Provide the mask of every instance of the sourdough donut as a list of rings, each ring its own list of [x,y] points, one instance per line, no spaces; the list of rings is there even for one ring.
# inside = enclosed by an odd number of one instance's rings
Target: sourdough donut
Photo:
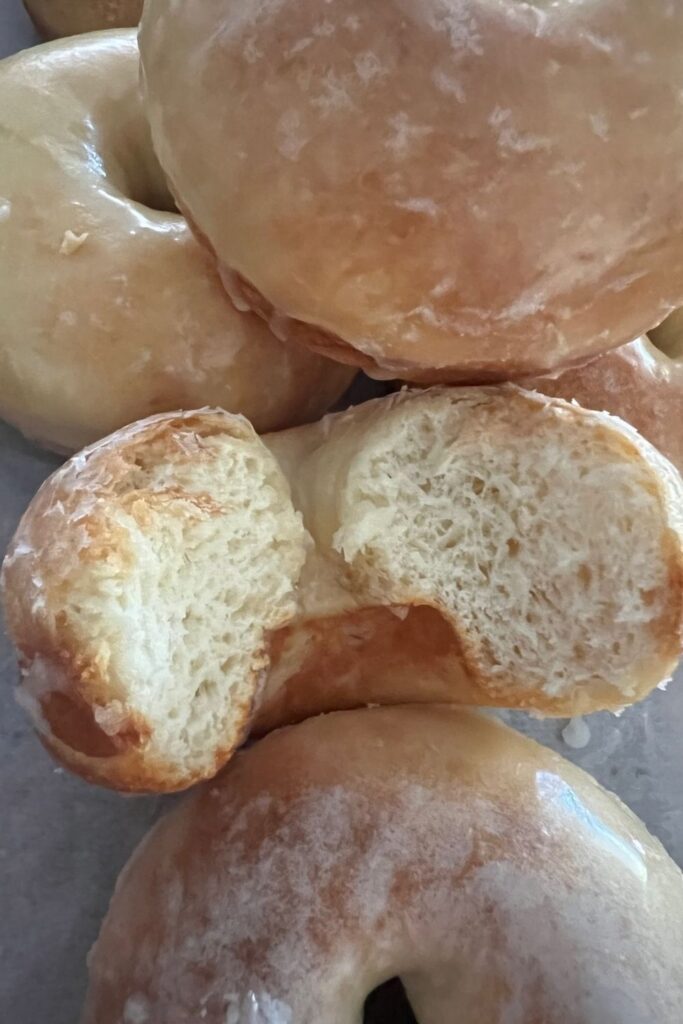
[[[673,314],[661,327],[647,336],[597,357],[583,366],[572,368],[552,375],[526,379],[523,386],[536,389],[545,394],[576,401],[587,408],[603,411],[619,416],[630,423],[665,455],[683,474],[683,331],[679,314]]]
[[[56,450],[73,451],[127,423],[155,412],[212,404],[246,414],[261,431],[318,418],[341,394],[352,378],[349,369],[278,341],[258,317],[237,312],[225,295],[210,260],[172,204],[154,156],[138,90],[138,56],[134,31],[115,31],[39,46],[0,64],[0,409],[0,415],[31,437]]]
[[[269,1024],[358,1024],[367,994],[388,978],[400,976],[418,1024],[680,1024],[683,1001],[683,876],[660,844],[619,800],[563,758],[485,717],[449,708],[398,708],[336,713],[275,733],[241,754],[211,788],[198,792],[156,825],[123,872],[89,963],[90,985],[82,1024],[184,1024],[252,1021]]]
[[[268,317],[277,331],[378,375],[410,380],[479,383],[536,373],[575,363],[638,337],[683,302],[683,4],[659,0],[563,0],[540,4],[506,0],[293,0],[241,5],[231,0],[147,0],[140,39],[148,111],[157,153],[182,207],[213,248],[232,295]]]
[[[673,467],[628,425],[612,417],[508,386],[404,392],[358,406],[312,425],[258,438],[245,420],[219,411],[157,416],[127,428],[75,457],[47,481],[23,517],[3,565],[6,622],[21,657],[21,698],[47,747],[68,766],[93,781],[125,790],[173,790],[215,774],[246,735],[325,711],[372,703],[443,702],[523,708],[564,716],[633,703],[671,674],[680,655],[683,627],[683,482]]]
[[[144,0],[24,0],[24,5],[40,34],[49,39],[80,34],[93,31],[137,26],[140,19]]]

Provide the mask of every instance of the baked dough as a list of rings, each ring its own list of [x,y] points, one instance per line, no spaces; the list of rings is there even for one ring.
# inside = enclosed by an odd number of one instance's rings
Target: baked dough
[[[627,421],[662,452],[683,472],[683,326],[681,314],[675,313],[656,331],[627,345],[604,354],[584,365],[554,374],[525,380],[523,386],[536,389],[546,394],[576,401],[587,408],[606,411]]]
[[[372,374],[423,382],[507,379],[567,366],[632,340],[653,327],[683,300],[683,3],[661,0],[561,0],[533,4],[511,0],[274,0],[241,4],[228,0],[147,0],[140,39],[149,117],[157,152],[183,208],[214,250],[232,295],[268,317],[277,332],[364,367]]]
[[[218,411],[159,416],[129,427],[77,456],[51,477],[31,504],[9,549],[3,571],[7,624],[21,656],[21,698],[47,746],[68,766],[95,781],[126,790],[176,790],[217,772],[246,735],[327,710],[370,704],[441,701],[533,709],[546,714],[569,715],[634,703],[671,674],[680,654],[683,617],[683,483],[675,469],[632,429],[618,419],[511,387],[403,392],[359,406],[312,425],[259,438],[244,419]]]
[[[144,0],[24,0],[24,4],[39,33],[49,39],[80,34],[91,31],[130,27],[136,26],[140,19]]]
[[[256,1021],[271,1024],[358,1024],[367,993],[389,977],[400,975],[419,1024],[680,1024],[683,998],[683,875],[660,845],[622,803],[562,758],[484,717],[447,708],[400,708],[340,712],[274,734],[239,755],[212,787],[197,792],[156,826],[123,872],[90,962],[90,987],[82,1024],[196,1024]]]
[[[134,420],[156,412],[213,404],[248,415],[260,430],[270,430],[317,418],[344,392],[353,375],[347,368],[278,341],[258,317],[237,312],[226,297],[209,258],[174,207],[154,156],[138,90],[138,57],[135,33],[126,30],[79,37],[30,49],[0,64],[0,382],[0,415],[32,438],[58,451],[73,451]]]

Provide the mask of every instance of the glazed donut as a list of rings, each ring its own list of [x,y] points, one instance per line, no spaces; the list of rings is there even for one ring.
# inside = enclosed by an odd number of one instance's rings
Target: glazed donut
[[[65,764],[93,781],[126,790],[173,790],[215,774],[246,735],[324,711],[366,704],[437,701],[535,709],[545,714],[570,715],[633,703],[671,674],[681,652],[683,621],[683,482],[673,467],[625,422],[513,387],[401,392],[304,427],[258,438],[244,419],[218,411],[155,417],[123,430],[71,460],[44,485],[25,515],[3,563],[6,622],[21,656],[21,698],[44,742]]]
[[[400,975],[418,1024],[642,1024],[680,1024],[683,999],[683,876],[660,844],[619,800],[563,758],[485,717],[451,708],[398,708],[334,713],[273,734],[239,756],[211,788],[198,792],[156,825],[123,872],[90,961],[90,985],[82,1024],[182,1024],[254,1021],[269,1024],[358,1024],[367,994],[390,977]]]
[[[680,314],[674,314],[649,337],[645,337],[599,356],[583,366],[569,369],[552,375],[525,379],[523,385],[549,395],[576,401],[584,407],[617,415],[630,423],[666,456],[683,473],[683,331],[680,327]]]
[[[376,374],[416,381],[486,382],[547,371],[629,342],[683,303],[683,4],[663,0],[556,0],[552,4],[499,0],[293,0],[241,5],[228,0],[147,0],[140,39],[148,112],[157,153],[183,208],[214,250],[231,294],[270,319],[276,331]]]
[[[79,34],[99,30],[132,27],[139,23],[144,0],[23,0],[24,5],[39,33],[49,39]]]
[[[234,311],[206,254],[173,206],[153,153],[137,87],[138,57],[134,31],[115,31],[39,46],[0,64],[0,306],[0,415],[31,437],[56,450],[73,451],[127,423],[151,413],[212,403],[249,416],[261,431],[318,418],[347,388],[352,375],[347,368],[279,342],[259,318]]]

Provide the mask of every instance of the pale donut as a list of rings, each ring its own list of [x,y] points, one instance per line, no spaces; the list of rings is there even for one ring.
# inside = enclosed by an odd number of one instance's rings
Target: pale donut
[[[136,26],[139,22],[144,0],[23,0],[25,6],[38,31],[47,38],[70,36],[92,31]]]
[[[135,419],[155,412],[212,403],[247,415],[262,431],[317,418],[342,394],[352,377],[347,368],[276,340],[259,317],[237,312],[228,300],[207,255],[173,207],[152,149],[137,87],[138,59],[135,32],[120,30],[48,44],[24,52],[0,65],[0,382],[0,415],[31,437],[57,450],[74,450]]]
[[[123,790],[174,790],[215,774],[247,735],[325,711],[373,703],[448,702],[533,709],[546,714],[571,715],[635,702],[672,674],[683,646],[683,480],[664,458],[623,421],[510,386],[483,388],[443,388],[395,394],[293,430],[257,437],[244,419],[216,411],[161,415],[126,428],[75,457],[47,481],[29,507],[8,550],[2,572],[7,628],[19,651],[22,681],[19,696],[46,745],[64,763],[87,778]]]
[[[671,460],[683,474],[683,332],[680,314],[674,314],[656,331],[625,346],[603,354],[586,364],[550,375],[526,379],[523,385],[546,394],[576,401],[587,408],[609,412],[626,420]]]
[[[271,735],[238,757],[213,786],[194,795],[155,827],[123,872],[90,961],[90,987],[81,1024],[358,1024],[367,993],[390,977],[400,975],[419,1024],[678,1024],[683,1018],[683,876],[660,844],[619,800],[561,757],[487,718],[446,707],[402,708],[335,713]]]
[[[417,381],[506,379],[571,364],[634,339],[683,303],[683,4],[662,0],[568,0],[540,3],[499,0],[275,0],[240,4],[230,0],[148,0],[142,20],[140,42],[150,122],[159,157],[183,206],[216,253],[231,292],[270,318],[278,334],[295,337],[377,374]]]

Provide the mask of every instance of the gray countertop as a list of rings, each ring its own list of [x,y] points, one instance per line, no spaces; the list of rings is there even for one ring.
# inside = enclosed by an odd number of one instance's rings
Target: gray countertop
[[[119,869],[166,801],[160,798],[126,798],[91,787],[58,768],[41,747],[12,696],[16,672],[13,650],[4,634],[0,632],[0,1021],[15,1024],[76,1024],[85,984],[85,958],[103,915]],[[590,718],[591,739],[585,750],[571,751],[561,740],[562,721],[534,721],[520,714],[506,716],[513,724],[569,757],[622,797],[662,841],[674,858],[683,866],[683,673],[679,671],[678,682],[617,718],[603,713]],[[42,480],[58,465],[58,460],[36,449],[9,428],[0,424],[0,555],[4,550],[23,510]],[[36,41],[18,0],[0,0],[0,56]]]

